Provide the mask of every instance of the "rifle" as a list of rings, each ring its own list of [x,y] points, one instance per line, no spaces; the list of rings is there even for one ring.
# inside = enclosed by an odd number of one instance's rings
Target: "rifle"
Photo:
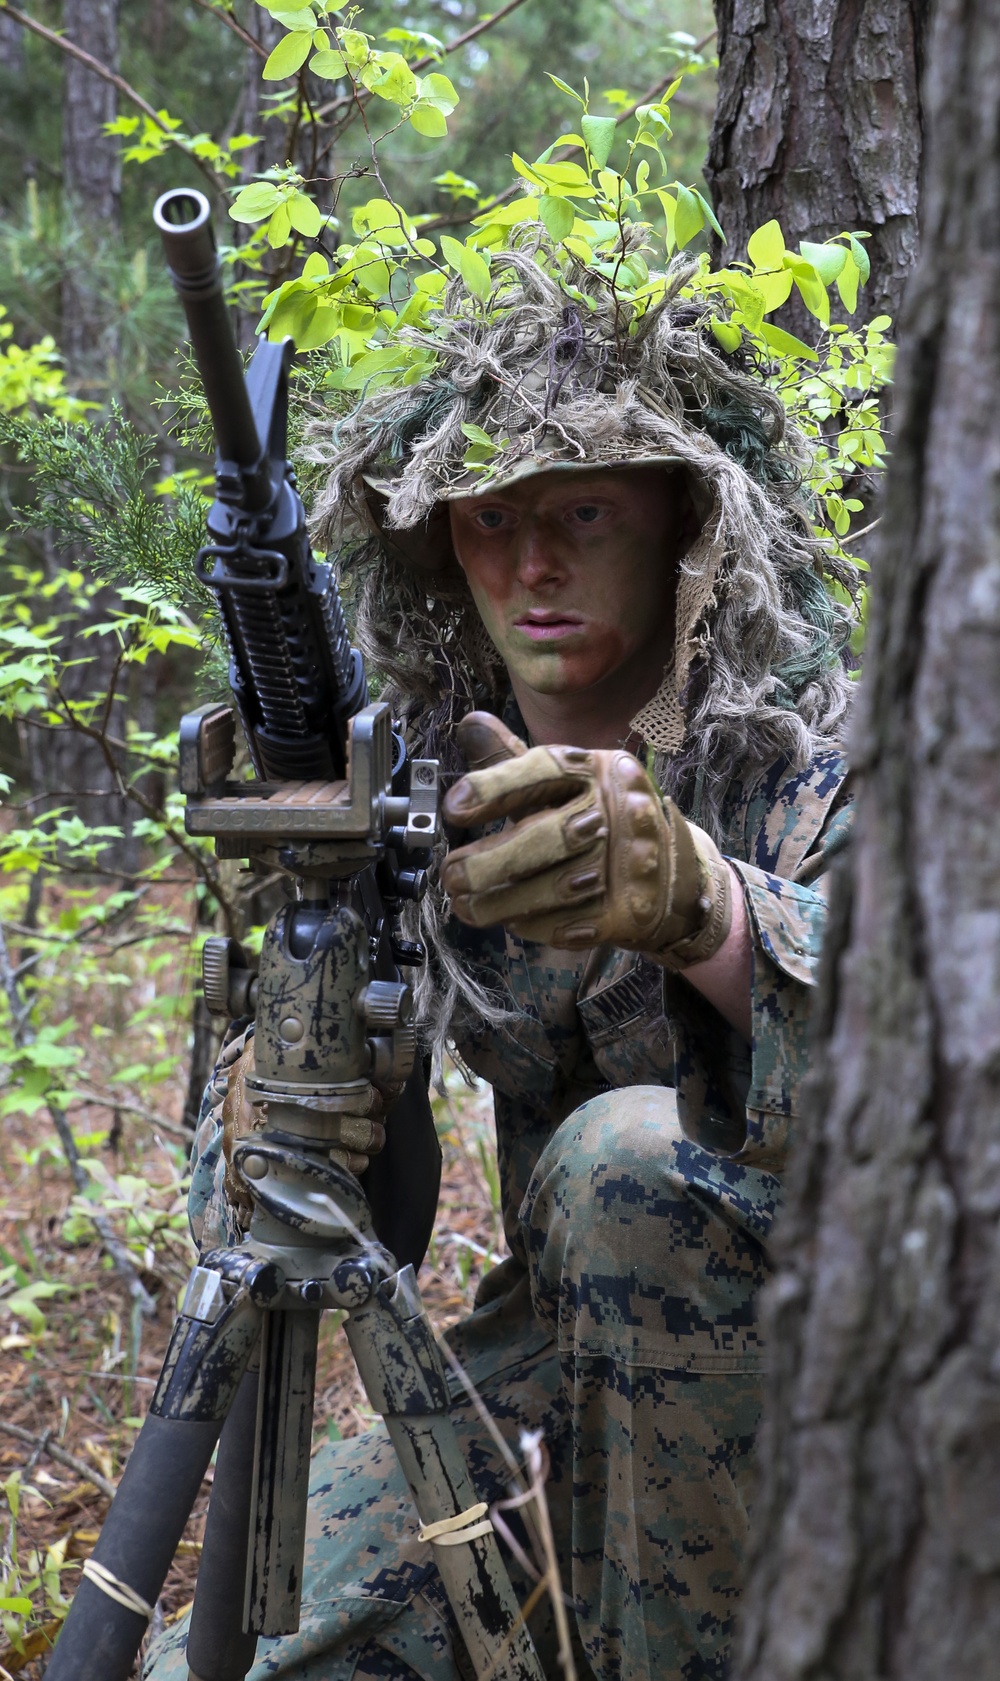
[[[248,1233],[237,1246],[205,1252],[193,1270],[147,1418],[47,1669],[48,1681],[126,1681],[216,1442],[218,1455],[187,1650],[190,1681],[241,1681],[253,1663],[258,1636],[294,1632],[299,1620],[318,1327],[321,1310],[338,1307],[373,1408],[384,1416],[477,1676],[544,1681],[493,1534],[454,1437],[445,1372],[415,1282],[436,1207],[440,1159],[412,1024],[412,993],[398,971],[425,958],[399,931],[401,904],[422,894],[439,821],[437,762],[409,759],[386,703],[369,703],[361,656],[350,645],[333,568],[312,556],[294,475],[285,457],[290,344],[258,343],[246,379],[224,300],[207,199],[181,189],[162,195],[153,212],[183,306],[217,437],[216,493],[196,574],[216,595],[229,654],[233,707],[208,705],[183,718],[180,735],[180,776],[189,833],[214,837],[217,853],[292,877],[297,895],[268,924],[257,970],[235,940],[206,941],[204,994],[216,1012],[255,1016],[255,1070],[245,1078],[248,1097],[267,1108],[264,1126],[236,1143],[231,1161],[254,1208]],[[238,715],[256,778],[232,779]]]

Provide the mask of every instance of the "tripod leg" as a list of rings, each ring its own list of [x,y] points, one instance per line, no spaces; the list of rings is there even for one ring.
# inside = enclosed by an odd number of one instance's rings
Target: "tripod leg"
[[[244,1632],[244,1594],[251,1534],[251,1471],[254,1457],[260,1370],[256,1363],[245,1374],[221,1436],[186,1652],[191,1681],[244,1681],[256,1654],[257,1634]]]
[[[260,1310],[245,1287],[227,1299],[218,1275],[200,1265],[192,1273],[184,1309],[176,1321],[151,1407],[137,1440],[91,1560],[87,1564],[46,1674],[53,1681],[126,1681],[221,1430],[259,1336]],[[263,1270],[257,1265],[250,1282],[259,1284]]]
[[[159,1595],[218,1438],[221,1420],[182,1421],[149,1415],[142,1427],[92,1559],[152,1606]],[[119,1603],[92,1579],[83,1577],[46,1673],[49,1681],[125,1681],[147,1627],[146,1616]]]
[[[383,1415],[423,1525],[435,1547],[435,1560],[477,1677],[492,1676],[497,1681],[545,1681],[490,1524],[477,1497],[448,1412],[450,1400],[441,1358],[420,1299],[412,1267],[407,1267],[382,1282],[362,1308],[351,1312],[346,1323],[347,1336],[372,1405]]]
[[[245,1610],[245,1625],[257,1634],[270,1636],[297,1631],[300,1612],[319,1319],[318,1311],[275,1311],[264,1318],[261,1348],[261,1372],[251,1504],[256,1514]]]

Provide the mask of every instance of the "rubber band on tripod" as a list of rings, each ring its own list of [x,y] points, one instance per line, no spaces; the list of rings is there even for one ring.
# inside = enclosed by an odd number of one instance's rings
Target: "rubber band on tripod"
[[[131,1586],[121,1581],[96,1560],[88,1557],[83,1566],[82,1574],[109,1597],[127,1609],[143,1617],[147,1623],[153,1621],[154,1609]]]
[[[488,1510],[487,1502],[481,1502],[456,1515],[421,1526],[418,1532],[418,1540],[440,1546],[452,1546],[474,1541],[483,1536],[494,1532],[494,1526],[486,1514]]]

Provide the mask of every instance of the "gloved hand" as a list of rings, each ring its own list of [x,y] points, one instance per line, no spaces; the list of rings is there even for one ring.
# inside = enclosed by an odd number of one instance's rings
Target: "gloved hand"
[[[450,822],[467,828],[512,818],[502,831],[448,853],[441,876],[456,916],[472,926],[504,925],[523,938],[569,950],[606,943],[647,954],[667,968],[680,969],[710,957],[725,941],[731,921],[730,871],[709,836],[683,817],[671,800],[660,796],[636,758],[624,751],[543,746],[530,749],[489,713],[473,712],[458,725],[458,740],[471,769],[447,794],[443,809]]]
[[[254,1072],[254,1042],[252,1036],[229,1071],[227,1090],[222,1107],[223,1136],[222,1149],[225,1162],[223,1186],[226,1197],[243,1227],[248,1226],[253,1212],[253,1202],[245,1183],[234,1167],[232,1157],[234,1145],[241,1139],[262,1128],[266,1118],[266,1105],[252,1106],[247,1097],[245,1085],[247,1075]]]
[[[233,1162],[234,1147],[241,1140],[260,1130],[267,1124],[267,1103],[251,1104],[246,1092],[246,1077],[255,1071],[254,1037],[250,1037],[229,1070],[226,1095],[223,1101],[221,1115],[223,1128],[222,1149],[225,1164],[223,1182],[225,1196],[236,1212],[238,1222],[244,1230],[248,1229],[254,1206],[252,1196]],[[378,1117],[382,1112],[382,1097],[377,1091],[372,1091],[369,1117],[345,1116],[341,1118],[341,1138],[334,1140],[332,1148],[340,1148],[338,1157],[355,1176],[368,1169],[370,1158],[385,1146],[385,1129]]]

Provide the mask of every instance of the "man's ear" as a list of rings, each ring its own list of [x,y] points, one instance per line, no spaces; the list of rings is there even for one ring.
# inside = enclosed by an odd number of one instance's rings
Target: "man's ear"
[[[458,569],[452,540],[448,504],[437,503],[425,520],[415,526],[404,529],[395,529],[384,524],[388,499],[371,485],[364,485],[365,502],[372,526],[387,550],[408,566],[427,573]]]
[[[675,497],[676,523],[676,557],[679,561],[687,554],[700,535],[707,516],[707,510],[699,512],[698,502],[705,498],[696,498],[689,473],[682,468],[671,473],[671,486]]]

